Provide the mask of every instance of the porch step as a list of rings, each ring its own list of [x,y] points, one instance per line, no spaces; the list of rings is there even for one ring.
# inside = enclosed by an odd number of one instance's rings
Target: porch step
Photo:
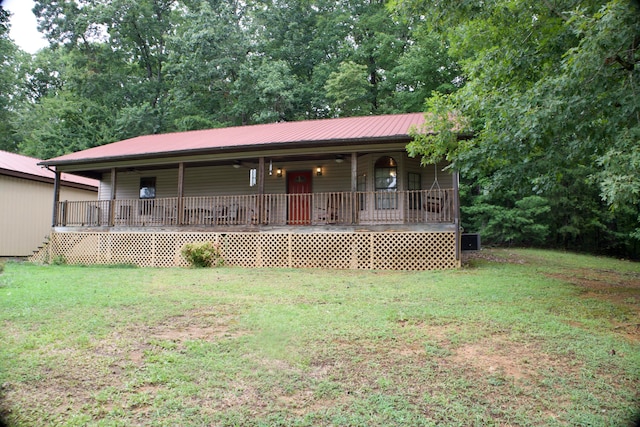
[[[44,264],[49,262],[48,247],[50,243],[49,236],[46,236],[41,246],[39,246],[35,251],[34,249],[33,254],[27,257],[27,261],[34,263]]]

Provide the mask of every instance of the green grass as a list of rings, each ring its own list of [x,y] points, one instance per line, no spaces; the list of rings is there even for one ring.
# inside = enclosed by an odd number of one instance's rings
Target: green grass
[[[65,425],[125,426],[134,425],[308,426],[325,425],[384,426],[556,425],[627,426],[640,404],[640,264],[557,252],[525,250],[487,250],[458,271],[412,272],[257,269],[153,269],[7,264],[0,276],[0,410],[11,426]]]

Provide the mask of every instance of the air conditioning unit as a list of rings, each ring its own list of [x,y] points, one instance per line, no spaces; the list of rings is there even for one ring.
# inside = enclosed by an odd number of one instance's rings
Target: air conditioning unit
[[[477,251],[481,249],[481,245],[480,234],[474,233],[475,234],[468,233],[464,233],[461,237],[461,251]]]

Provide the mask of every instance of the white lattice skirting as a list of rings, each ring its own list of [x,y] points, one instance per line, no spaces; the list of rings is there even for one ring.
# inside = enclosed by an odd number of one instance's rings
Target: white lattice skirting
[[[327,268],[346,269],[423,270],[459,268],[460,262],[456,257],[456,232],[388,232],[254,233],[170,232],[53,232],[45,258],[52,259],[57,256],[64,256],[68,264],[134,264],[139,266],[160,267],[188,266],[180,251],[186,243],[212,241],[221,242],[225,265],[248,267]]]

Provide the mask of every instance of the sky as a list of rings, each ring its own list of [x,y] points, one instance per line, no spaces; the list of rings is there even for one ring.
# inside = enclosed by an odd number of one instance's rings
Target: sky
[[[38,50],[48,45],[47,41],[43,37],[37,30],[37,24],[36,19],[32,12],[34,5],[34,0],[0,0],[3,8],[11,13],[10,22],[11,25],[10,34],[11,39],[23,50],[32,54]]]

